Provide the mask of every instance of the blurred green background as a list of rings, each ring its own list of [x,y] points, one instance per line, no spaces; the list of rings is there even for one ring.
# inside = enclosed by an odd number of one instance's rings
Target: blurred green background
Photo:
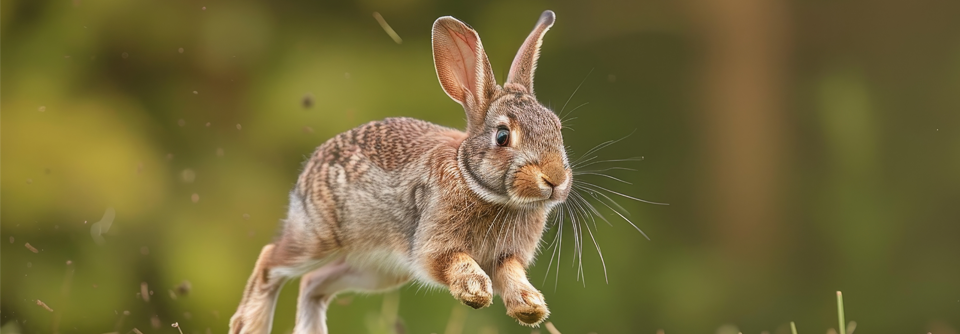
[[[860,333],[956,333],[960,326],[960,1],[794,1],[766,0],[451,2],[429,0],[321,2],[102,0],[0,1],[2,212],[2,298],[1,323],[28,333],[126,333],[135,327],[145,333],[177,333],[170,324],[178,321],[185,333],[224,333],[261,246],[271,241],[302,162],[325,139],[365,122],[393,116],[408,116],[462,129],[463,109],[441,92],[432,63],[429,31],[435,18],[450,14],[476,27],[501,82],[515,52],[543,10],[554,9],[559,20],[545,38],[536,81],[538,99],[555,110],[573,111],[564,135],[573,157],[604,141],[629,136],[598,154],[607,159],[642,157],[641,161],[611,164],[637,170],[615,174],[633,185],[595,177],[597,185],[669,206],[618,200],[651,241],[604,209],[613,224],[598,223],[597,235],[609,275],[609,284],[592,243],[584,245],[583,279],[578,280],[569,228],[565,230],[560,272],[547,275],[548,252],[530,270],[531,281],[545,293],[553,322],[563,333],[710,333],[729,323],[745,333],[782,332],[794,320],[802,333],[821,333],[836,325],[834,291],[844,291],[848,320],[857,320]],[[349,295],[331,307],[329,325],[333,333],[367,333],[396,300],[407,333],[445,333],[449,322],[463,316],[463,333],[530,333],[507,316],[499,300],[486,310],[464,310],[447,292],[406,286],[396,295]],[[296,284],[283,290],[273,332],[286,333],[292,329]],[[110,207],[117,213],[100,245],[90,231]],[[403,40],[396,44],[372,16],[378,11]],[[147,303],[139,294],[143,282],[153,294]],[[184,280],[191,284],[187,295],[176,292]]]

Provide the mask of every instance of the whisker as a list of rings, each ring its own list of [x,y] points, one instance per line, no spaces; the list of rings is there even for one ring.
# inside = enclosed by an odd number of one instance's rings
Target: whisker
[[[593,154],[609,146],[619,142],[627,138],[632,135],[635,131],[635,130],[625,136],[618,139],[613,140],[609,140],[597,145],[589,150],[580,156],[582,157],[575,161],[574,162],[575,165],[581,159],[586,156]]]
[[[560,266],[560,258],[562,254],[562,234],[563,220],[561,219],[558,231],[558,235],[560,235],[560,239],[558,240],[557,249],[556,247],[557,253],[557,263],[555,279],[555,286],[554,290],[555,292],[558,286],[558,282]],[[560,207],[561,209],[565,208],[565,205]],[[563,210],[561,210],[561,216],[562,218],[562,214]]]
[[[594,225],[595,230],[596,228],[596,220],[593,215],[590,214],[585,208],[583,204],[587,204],[586,201],[580,194],[574,193],[572,199],[573,199],[573,203],[581,213],[581,217],[585,217],[584,219],[585,221],[588,216],[590,220]]]
[[[585,102],[572,109],[568,112],[567,116],[571,116],[573,112],[582,107],[589,104],[589,102]],[[577,118],[578,117],[569,117],[567,118],[562,118],[561,120],[561,124],[562,124],[566,121],[570,121]]]
[[[588,208],[589,208],[593,216],[599,217],[600,219],[604,221],[610,226],[612,226],[612,223],[603,215],[588,201],[578,193],[574,193],[574,195],[580,199],[586,206]],[[596,230],[596,224],[594,224],[595,228]]]
[[[571,95],[564,104],[558,114],[562,116],[563,115],[563,111],[572,98],[573,98],[580,88],[585,81],[593,71],[593,67],[585,76],[578,85],[577,87]]]
[[[484,238],[481,244],[484,250],[485,248],[486,250],[486,241],[492,228],[496,223],[497,218],[503,213],[505,206],[501,206],[497,213],[491,222],[489,227],[484,236]]]
[[[619,162],[625,162],[642,161],[645,159],[642,157],[635,157],[618,159],[600,160],[591,162],[591,160],[597,158],[597,156],[593,156],[588,159],[581,161],[579,161],[575,164],[571,166],[575,169],[577,169],[593,165],[602,163]]]
[[[591,172],[581,172],[579,173],[574,173],[574,175],[592,175],[599,176],[607,178],[623,183],[630,185],[632,185],[632,183],[618,178],[607,174]]]
[[[602,266],[604,273],[605,281],[608,285],[609,283],[608,276],[604,258],[603,257],[602,252],[599,245],[594,236],[592,231],[590,230],[589,226],[587,226],[587,230],[598,252],[599,257],[601,261]]]
[[[626,167],[622,167],[614,166],[615,167],[610,167],[606,168],[589,170],[581,170],[583,169],[573,171],[573,174],[576,175],[579,173],[592,172],[603,172],[619,170],[628,171],[638,171],[635,169]]]
[[[544,278],[541,284],[545,284],[546,280],[548,276],[554,260],[559,243],[558,242],[561,236],[563,219],[562,218],[562,209],[557,214],[554,219],[554,224],[558,226],[558,229],[553,240],[547,247],[548,249],[553,245],[553,251],[552,251],[550,260],[548,264],[548,268],[546,269]]]
[[[579,217],[576,222],[577,238],[577,263],[579,279],[585,288],[585,272],[583,269],[583,258],[582,260],[583,252],[583,227],[581,223],[585,223],[586,218],[583,213],[581,207],[580,209],[575,201],[572,210],[573,214]],[[589,230],[589,225],[587,222],[587,226]]]
[[[618,211],[614,209],[607,204],[606,202],[600,201],[601,205],[602,204],[608,208],[619,216],[640,232],[647,240],[651,240],[650,239],[645,233],[628,218]]]
[[[663,203],[650,201],[641,199],[620,193],[594,184],[588,183],[581,181],[575,180],[572,182],[582,185],[586,185],[594,187],[600,189],[622,197],[645,203],[659,205],[669,205],[669,203]]]
[[[599,201],[601,196],[610,202],[625,215],[630,216],[629,211],[614,200],[605,194],[594,189],[588,188],[578,184],[573,186],[575,189],[582,190],[589,193],[591,196]]]

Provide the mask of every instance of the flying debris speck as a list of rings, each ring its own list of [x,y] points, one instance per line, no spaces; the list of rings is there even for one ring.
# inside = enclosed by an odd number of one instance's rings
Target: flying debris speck
[[[31,243],[25,243],[25,247],[29,250],[34,253],[38,253],[38,250],[33,246],[29,244]]]
[[[112,207],[108,207],[100,221],[91,225],[91,235],[94,240],[98,245],[102,245],[105,243],[105,239],[103,238],[102,234],[108,232],[115,218],[115,211]]]
[[[185,126],[185,124],[186,124],[184,119],[179,119],[178,121],[178,125],[181,127]]]
[[[206,9],[205,5],[204,7],[203,5],[202,10],[205,11]]]
[[[313,106],[314,102],[314,98],[313,94],[309,93],[308,93],[303,96],[302,100],[302,104],[303,108],[308,109],[309,109]]]
[[[176,288],[176,292],[181,296],[185,296],[189,294],[192,288],[192,285],[190,281],[186,280],[183,280]]]
[[[194,90],[193,93],[194,95],[198,95],[198,91]]]
[[[197,193],[193,193],[191,197],[191,201],[194,203],[198,203],[200,199],[198,194]]]
[[[130,55],[126,52],[123,52],[121,55],[123,59],[127,59],[129,56]]]
[[[242,129],[242,126],[239,124],[237,124],[236,127],[239,131],[240,130]]]
[[[182,54],[184,51],[184,47],[183,49],[182,47],[178,49],[178,52]]]
[[[217,148],[216,153],[217,156],[220,157],[224,156],[224,150],[221,148]]]
[[[39,112],[44,112],[46,111],[46,107],[44,106],[40,106],[38,109]]]
[[[50,312],[54,312],[54,310],[52,309],[46,304],[40,300],[36,300],[36,304],[41,307]]]

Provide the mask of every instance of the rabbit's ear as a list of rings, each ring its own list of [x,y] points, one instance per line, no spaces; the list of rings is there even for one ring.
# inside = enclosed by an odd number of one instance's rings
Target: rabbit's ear
[[[513,61],[505,84],[505,89],[508,85],[513,87],[518,86],[523,87],[529,94],[534,95],[533,84],[534,73],[539,55],[539,51],[544,34],[552,27],[556,17],[553,11],[547,9],[541,15],[535,27],[523,44],[516,55]]]
[[[486,109],[491,99],[498,89],[492,69],[477,33],[464,23],[450,16],[445,16],[436,20],[433,26],[432,38],[434,62],[439,80],[445,92],[454,100],[464,106],[468,117],[468,129],[476,125],[482,124]]]

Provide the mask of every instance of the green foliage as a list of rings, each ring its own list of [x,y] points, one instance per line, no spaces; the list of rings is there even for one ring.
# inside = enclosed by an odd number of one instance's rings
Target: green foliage
[[[440,15],[454,15],[477,28],[501,82],[517,49],[544,8],[557,12],[557,23],[545,38],[535,85],[539,100],[564,116],[564,137],[574,159],[604,141],[627,137],[598,153],[598,160],[639,158],[592,167],[634,169],[605,171],[631,184],[593,175],[582,179],[617,192],[671,206],[650,205],[613,195],[625,216],[651,237],[649,241],[599,201],[589,196],[609,221],[589,222],[603,253],[607,276],[591,240],[585,240],[581,269],[567,221],[559,257],[547,273],[552,248],[545,248],[528,276],[544,293],[554,322],[563,333],[703,333],[729,322],[745,333],[789,331],[785,319],[795,319],[805,334],[833,322],[833,305],[823,302],[823,291],[846,291],[852,317],[874,332],[946,332],[960,328],[959,212],[960,190],[960,9],[955,2],[880,3],[857,1],[716,2],[678,5],[675,1],[462,2],[361,0],[337,2],[3,0],[0,4],[0,207],[0,331],[34,333],[176,332],[174,322],[186,333],[224,332],[261,247],[272,239],[303,160],[324,140],[362,123],[393,116],[410,116],[462,129],[463,110],[441,91],[432,62],[429,26]],[[466,310],[442,290],[411,285],[387,295],[345,294],[331,305],[329,326],[334,333],[384,333],[400,322],[408,333],[443,333],[452,315],[462,311],[462,333],[530,333],[507,316],[499,300],[486,310]],[[296,282],[291,282],[280,297],[274,329],[281,334],[293,328]],[[377,11],[403,42],[397,44],[372,14]],[[100,223],[110,207],[116,212],[111,224]],[[545,233],[545,246],[555,236],[556,228]]]

